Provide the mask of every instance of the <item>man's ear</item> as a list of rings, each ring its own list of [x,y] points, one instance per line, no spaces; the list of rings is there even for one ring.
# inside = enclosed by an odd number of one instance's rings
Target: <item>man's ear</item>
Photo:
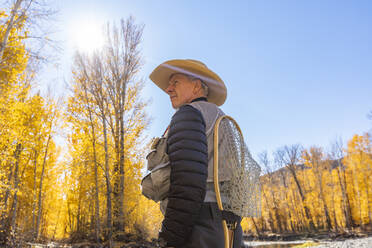
[[[195,79],[195,84],[193,89],[193,93],[195,94],[199,92],[202,87],[201,84],[201,82],[198,78],[196,81]]]

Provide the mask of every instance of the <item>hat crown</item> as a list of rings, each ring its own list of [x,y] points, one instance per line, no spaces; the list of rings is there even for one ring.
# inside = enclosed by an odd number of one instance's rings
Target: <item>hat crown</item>
[[[192,59],[186,59],[189,61],[197,64],[206,68],[208,68],[205,64],[200,61]]]

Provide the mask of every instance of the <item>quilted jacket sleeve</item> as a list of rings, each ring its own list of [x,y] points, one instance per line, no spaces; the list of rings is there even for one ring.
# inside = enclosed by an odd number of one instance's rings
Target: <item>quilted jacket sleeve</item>
[[[170,182],[170,188],[168,198],[168,203],[164,220],[162,224],[162,231],[158,236],[166,241],[168,246],[178,247],[185,244],[191,232],[205,197],[206,188],[208,157],[207,140],[205,132],[205,124],[201,112],[188,104],[180,108],[172,118],[168,135],[168,153],[171,165]]]

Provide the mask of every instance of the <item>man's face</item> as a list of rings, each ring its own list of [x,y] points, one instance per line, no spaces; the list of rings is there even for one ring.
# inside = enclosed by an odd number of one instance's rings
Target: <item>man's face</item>
[[[194,99],[196,98],[196,83],[192,81],[186,76],[184,74],[180,74],[176,73],[178,74],[173,74],[170,78],[168,87],[166,89],[167,94],[170,96],[170,99],[172,103],[172,107],[176,109],[187,103],[189,103]]]

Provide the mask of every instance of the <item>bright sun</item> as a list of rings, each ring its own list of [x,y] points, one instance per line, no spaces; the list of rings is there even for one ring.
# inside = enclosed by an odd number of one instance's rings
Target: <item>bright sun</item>
[[[98,21],[94,18],[90,18],[84,17],[86,18],[80,18],[71,24],[71,37],[70,37],[73,47],[83,52],[92,52],[97,49],[103,46],[104,42],[103,32],[102,31],[103,23]]]

